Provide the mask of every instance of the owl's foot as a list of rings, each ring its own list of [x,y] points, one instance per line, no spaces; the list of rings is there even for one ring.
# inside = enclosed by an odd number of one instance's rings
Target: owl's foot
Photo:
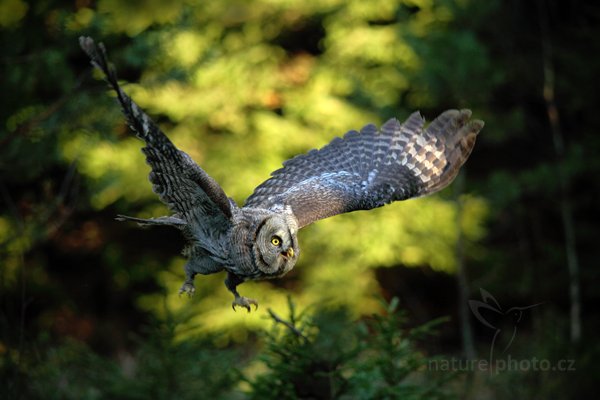
[[[181,287],[179,291],[179,297],[183,294],[187,294],[190,298],[194,295],[195,291],[195,287],[193,283],[194,282],[185,281],[183,285]]]
[[[235,312],[236,310],[236,306],[240,306],[246,308],[249,313],[251,310],[250,304],[255,306],[255,310],[257,310],[258,306],[258,302],[256,300],[242,296],[238,296],[237,295],[232,303],[232,307]]]

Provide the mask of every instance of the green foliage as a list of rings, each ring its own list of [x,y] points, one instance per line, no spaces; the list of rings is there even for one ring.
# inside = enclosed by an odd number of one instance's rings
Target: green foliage
[[[120,356],[118,363],[99,356],[79,341],[67,341],[60,346],[49,349],[41,359],[35,361],[26,377],[27,389],[32,397],[47,399],[109,399],[113,398],[126,399],[197,399],[199,394],[208,398],[229,398],[239,377],[235,369],[235,362],[240,358],[238,352],[230,349],[214,348],[214,337],[197,337],[183,341],[177,341],[175,331],[178,324],[175,319],[155,322],[141,337],[136,340],[137,348],[134,354],[123,352]]]
[[[406,318],[403,312],[397,310],[398,300],[394,299],[387,308],[385,315],[373,315],[364,320],[352,322],[345,308],[318,309],[313,314],[297,313],[290,299],[288,321],[271,312],[271,316],[275,323],[268,335],[266,346],[262,359],[268,371],[250,380],[250,399],[285,399],[304,398],[339,399],[438,399],[451,397],[443,387],[449,377],[435,377],[425,370],[428,359],[415,345],[433,333],[433,328],[442,321],[433,321],[420,327],[409,329],[406,325]]]
[[[434,376],[425,369],[428,358],[416,348],[418,342],[434,335],[433,327],[441,322],[436,320],[417,328],[408,328],[405,314],[397,309],[397,300],[393,300],[382,315],[373,315],[363,320],[353,320],[345,308],[318,308],[297,313],[293,302],[289,300],[289,320],[284,320],[271,311],[272,328],[264,333],[265,342],[255,361],[248,363],[247,355],[237,350],[215,346],[216,336],[197,337],[180,341],[177,334],[180,322],[188,316],[183,314],[153,323],[145,333],[143,340],[136,340],[137,350],[133,354],[123,351],[115,362],[98,355],[81,342],[69,339],[59,346],[38,348],[37,352],[28,356],[29,369],[19,371],[23,374],[19,379],[25,383],[28,398],[59,399],[193,399],[199,397],[221,399],[284,399],[307,398],[332,399],[444,399],[452,397],[447,382],[452,376]],[[13,399],[17,392],[6,386],[1,393]],[[1,379],[17,375],[8,371],[8,365],[3,365]]]

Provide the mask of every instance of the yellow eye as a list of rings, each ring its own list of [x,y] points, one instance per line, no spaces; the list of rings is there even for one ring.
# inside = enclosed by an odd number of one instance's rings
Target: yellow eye
[[[273,236],[271,239],[271,244],[275,246],[279,246],[281,243],[281,239],[277,236]]]

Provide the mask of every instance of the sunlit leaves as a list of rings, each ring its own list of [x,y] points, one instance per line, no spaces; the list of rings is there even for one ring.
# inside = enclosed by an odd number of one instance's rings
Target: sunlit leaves
[[[123,198],[130,202],[137,202],[152,195],[151,187],[146,178],[150,168],[145,164],[143,156],[140,150],[140,141],[132,137],[117,143],[100,138],[96,135],[91,135],[84,132],[82,136],[75,136],[66,141],[63,148],[67,158],[73,161],[77,160],[79,170],[90,182],[95,189],[90,199],[92,206],[97,209],[104,208]]]
[[[183,0],[175,0],[167,2],[160,0],[140,0],[130,1],[108,0],[100,0],[98,3],[98,12],[109,16],[105,20],[111,32],[124,32],[132,36],[138,34],[154,24],[162,25],[176,22],[182,11]]]
[[[454,247],[459,233],[457,222],[457,207],[454,203],[434,198],[425,198],[385,207],[367,212],[360,212],[338,217],[334,220],[326,220],[311,228],[311,234],[305,240],[309,242],[304,258],[313,257],[322,262],[324,258],[342,269],[349,265],[378,267],[402,264],[412,266],[429,265],[440,270],[453,271],[455,267]],[[481,222],[487,213],[486,204],[480,199],[464,196],[461,214],[461,229],[468,240],[475,241],[481,238],[482,232]],[[320,246],[316,243],[323,237],[331,237],[336,239],[323,242]],[[354,239],[338,239],[345,234]],[[316,254],[311,253],[312,248],[317,249]]]

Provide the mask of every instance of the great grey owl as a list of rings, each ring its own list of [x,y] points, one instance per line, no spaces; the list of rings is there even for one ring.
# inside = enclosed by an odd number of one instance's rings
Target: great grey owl
[[[142,150],[151,169],[149,179],[155,192],[172,211],[173,215],[147,219],[119,216],[119,220],[129,220],[148,225],[170,225],[180,229],[189,243],[185,251],[188,260],[185,266],[185,280],[179,293],[194,294],[194,275],[227,271],[225,284],[235,297],[231,307],[241,306],[250,311],[250,305],[259,305],[255,300],[241,296],[235,288],[245,281],[281,277],[293,268],[299,257],[298,230],[318,220],[346,212],[372,209],[392,202],[432,194],[450,184],[473,149],[476,137],[483,126],[483,121],[470,120],[471,112],[467,110],[447,110],[424,129],[424,120],[417,111],[402,123],[395,119],[388,120],[380,129],[370,123],[359,131],[350,131],[341,138],[337,137],[324,147],[290,159],[267,180],[256,188],[243,207],[238,207],[216,182],[185,153],[177,149],[159,128],[119,86],[115,71],[109,64],[103,43],[96,45],[90,37],[80,37],[80,45],[90,58],[92,65],[103,72],[108,83],[114,89],[130,127],[146,145]]]

